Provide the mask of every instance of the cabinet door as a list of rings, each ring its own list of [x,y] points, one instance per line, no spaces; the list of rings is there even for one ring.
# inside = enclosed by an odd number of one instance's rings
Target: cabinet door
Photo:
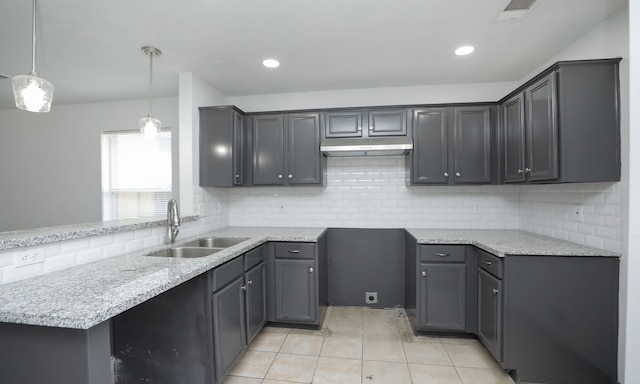
[[[253,116],[253,184],[258,185],[282,185],[284,182],[284,126],[283,115],[263,115],[263,116]]]
[[[306,114],[294,114],[288,115],[288,168],[287,178],[289,184],[320,184],[322,180],[321,160],[323,155],[320,152],[320,115],[317,113],[308,113]]]
[[[213,294],[212,298],[213,320],[214,355],[217,381],[220,384],[232,365],[242,353],[246,345],[246,329],[244,325],[245,319],[245,299],[244,301],[245,292],[243,288],[244,277],[240,276],[235,280],[224,288]]]
[[[504,141],[503,145],[504,155],[504,182],[520,182],[525,180],[525,129],[524,106],[524,95],[520,93],[500,106],[501,118],[504,131]]]
[[[245,273],[246,295],[246,314],[247,336],[247,346],[253,339],[262,328],[266,322],[266,289],[265,262],[262,262],[249,271]]]
[[[455,150],[454,171],[455,183],[491,183],[491,110],[489,106],[484,107],[462,107],[454,109],[455,118],[454,127],[454,142]]]
[[[483,270],[478,268],[478,300],[477,335],[481,341],[485,346],[498,361],[502,361],[502,281]]]
[[[243,185],[243,159],[244,137],[244,117],[239,113],[234,110],[233,117],[233,147],[232,151],[233,161],[233,185]]]
[[[555,80],[555,71],[525,90],[527,122],[526,128],[527,162],[525,171],[529,180],[550,180],[558,178],[558,145],[557,108]]]
[[[275,259],[275,301],[276,303],[275,314],[276,321],[306,322],[316,322],[318,302],[317,293],[317,274],[314,260],[295,260],[293,259],[283,260]]]
[[[466,268],[464,264],[430,264],[422,263],[418,278],[420,282],[419,287],[419,326],[443,330],[465,330],[465,309],[466,297],[465,292]]]
[[[199,185],[209,187],[229,187],[235,185],[242,184],[242,162],[237,160],[242,158],[243,154],[242,132],[237,131],[237,121],[242,119],[242,114],[231,107],[204,107],[199,110],[200,115],[199,136],[199,162],[200,166],[199,179]],[[235,175],[241,175],[237,179]]]
[[[363,133],[362,126],[362,115],[360,111],[352,111],[350,112],[327,112],[325,115],[326,124],[325,131],[325,137],[328,138],[351,137],[362,137]]]
[[[428,109],[418,109],[413,111],[413,124],[414,146],[412,153],[411,177],[414,184],[448,184],[448,109],[444,108],[430,108]]]
[[[398,110],[390,110],[370,111],[368,115],[368,136],[372,137],[379,136],[403,136],[407,135],[407,123],[406,112],[403,108]]]

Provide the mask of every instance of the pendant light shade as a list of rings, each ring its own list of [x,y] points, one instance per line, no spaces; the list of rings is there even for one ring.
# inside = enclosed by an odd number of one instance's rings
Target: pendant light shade
[[[159,56],[162,52],[156,48],[148,46],[145,46],[141,48],[144,53],[149,56],[150,60],[149,81],[149,107],[147,116],[139,120],[140,132],[147,138],[152,139],[156,137],[161,128],[161,121],[152,116],[152,84],[153,62],[153,56]]]
[[[36,18],[37,0],[33,0],[32,19],[32,69],[28,75],[21,75],[13,77],[12,81],[12,85],[16,107],[31,112],[49,112],[53,96],[54,87],[50,82],[38,76],[35,70],[36,52]]]

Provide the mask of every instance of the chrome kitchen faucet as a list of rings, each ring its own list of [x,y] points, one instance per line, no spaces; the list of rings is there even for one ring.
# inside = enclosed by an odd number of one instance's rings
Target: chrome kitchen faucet
[[[170,199],[168,202],[167,212],[167,216],[168,228],[170,232],[171,239],[171,243],[174,243],[179,231],[178,227],[181,223],[177,202],[175,199]]]

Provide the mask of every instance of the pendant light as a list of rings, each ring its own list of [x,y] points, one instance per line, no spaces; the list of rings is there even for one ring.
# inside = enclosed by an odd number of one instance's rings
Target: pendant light
[[[32,19],[32,69],[28,75],[19,75],[12,78],[12,85],[16,107],[31,112],[49,112],[53,96],[54,87],[50,82],[38,76],[35,69],[36,53],[36,18],[37,0],[33,0]]]
[[[144,136],[151,139],[156,137],[159,132],[161,128],[161,121],[157,119],[152,116],[152,83],[153,61],[153,56],[159,56],[162,52],[156,48],[149,46],[145,46],[141,48],[144,54],[148,55],[150,59],[149,84],[149,106],[148,115],[145,117],[140,119],[139,124],[141,132]]]

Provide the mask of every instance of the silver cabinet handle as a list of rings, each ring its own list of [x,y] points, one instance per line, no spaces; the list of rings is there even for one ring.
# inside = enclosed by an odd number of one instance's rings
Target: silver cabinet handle
[[[253,284],[252,280],[249,280],[248,283],[249,286],[252,286]]]
[[[520,175],[524,173],[525,172],[521,169],[518,169],[517,172],[518,175]]]
[[[372,126],[370,126],[369,129],[369,131],[374,131],[374,127]]]
[[[296,254],[301,252],[300,250],[296,249],[289,249],[288,252],[291,253]]]
[[[441,257],[446,257],[450,256],[450,253],[435,253],[436,256]]]
[[[530,173],[532,170],[529,168],[525,168],[524,172],[526,173]]]
[[[313,267],[309,267],[308,271],[310,272],[308,273],[313,273],[314,272],[314,268]]]
[[[456,172],[455,176],[456,174],[456,177],[461,177],[461,173],[460,172]]]
[[[422,278],[423,277],[426,277],[427,276],[427,272],[423,270],[421,273]]]
[[[243,291],[247,291],[247,287],[244,285],[242,285],[241,288]]]
[[[481,260],[482,263],[488,265],[492,265],[492,262],[490,261],[485,260]]]
[[[237,174],[236,173],[235,178],[239,178],[240,176],[241,175]]]
[[[498,294],[499,290],[497,289],[493,289],[493,294],[495,294],[493,295]]]
[[[362,127],[357,127],[357,131],[362,131]]]
[[[292,173],[291,175],[290,173],[288,176],[288,179],[292,179],[293,177]]]
[[[443,175],[443,176],[448,178],[449,177],[449,173],[447,172],[446,171]]]
[[[277,177],[279,178],[277,179],[282,179],[283,177],[282,173],[281,175],[280,173]]]

